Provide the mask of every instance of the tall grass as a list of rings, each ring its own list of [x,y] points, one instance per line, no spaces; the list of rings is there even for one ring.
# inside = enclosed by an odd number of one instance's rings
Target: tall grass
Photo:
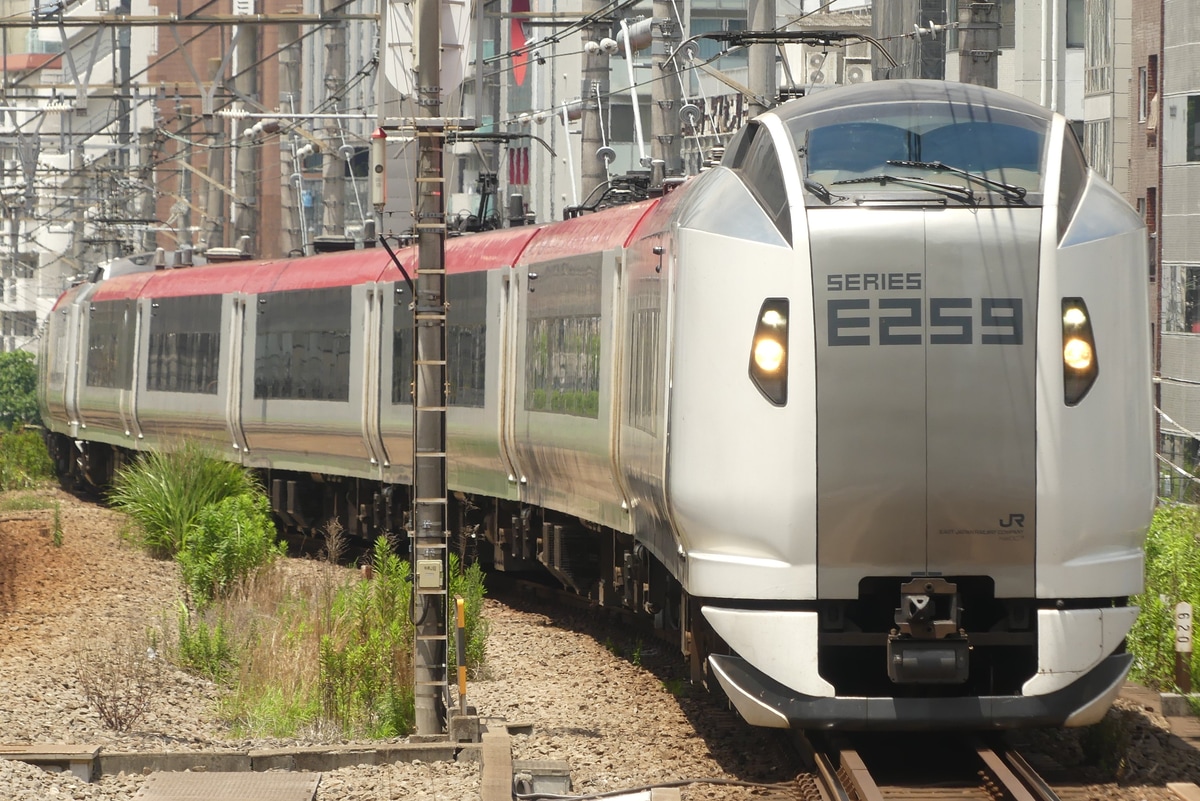
[[[395,554],[387,540],[380,537],[372,551],[370,578],[332,562],[282,562],[242,583],[229,597],[215,600],[205,614],[210,629],[218,625],[232,636],[233,668],[221,712],[240,736],[307,737],[326,739],[397,736],[410,732],[414,726],[412,649],[414,637],[409,563]],[[468,600],[468,654],[485,646],[486,624],[478,619],[483,591],[479,568],[458,571],[456,564],[451,586]],[[483,662],[468,662],[477,676]]]
[[[188,442],[177,451],[145,453],[136,463],[117,471],[109,497],[110,504],[132,517],[137,525],[143,546],[158,556],[168,557],[176,554],[201,510],[226,498],[256,491],[259,485],[253,475],[238,465],[215,459],[207,449]]]

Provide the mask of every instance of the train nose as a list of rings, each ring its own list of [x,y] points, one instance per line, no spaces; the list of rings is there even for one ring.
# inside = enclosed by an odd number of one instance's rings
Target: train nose
[[[987,563],[999,595],[1033,595],[1035,510],[1035,324],[1040,208],[824,208],[809,210],[816,327],[818,480],[818,592],[825,598],[855,598],[861,579],[868,576],[971,575]]]

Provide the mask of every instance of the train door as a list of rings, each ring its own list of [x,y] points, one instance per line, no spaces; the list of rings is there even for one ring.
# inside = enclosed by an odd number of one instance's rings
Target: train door
[[[515,403],[515,440],[519,463],[527,480],[526,495],[531,502],[625,531],[632,530],[629,506],[614,473],[616,375],[613,368],[615,356],[614,302],[619,250],[601,252],[563,256],[542,262],[525,264],[518,272],[516,307],[517,365]]]
[[[499,361],[501,450],[503,459],[508,471],[507,481],[516,488],[516,495],[521,500],[526,500],[523,495],[527,480],[519,462],[516,441],[516,386],[521,374],[516,360],[518,350],[517,301],[520,291],[520,269],[510,268],[502,271],[500,286],[500,356]]]
[[[220,384],[224,395],[222,399],[231,443],[236,451],[244,458],[248,447],[242,424],[241,401],[243,390],[243,367],[247,297],[241,293],[232,293],[224,297],[224,316],[227,321],[223,346],[225,353],[226,374]]]
[[[365,287],[365,317],[363,327],[363,338],[364,364],[362,372],[362,393],[363,401],[360,405],[363,443],[371,464],[382,470],[388,466],[388,459],[383,441],[381,425],[381,381],[380,377],[382,360],[383,304],[385,299],[390,299],[391,284],[371,284]]]
[[[88,299],[96,285],[90,285],[78,298],[63,310],[66,316],[65,324],[67,329],[65,336],[65,360],[61,368],[64,373],[64,403],[71,436],[77,436],[81,419],[78,394],[81,381],[80,372],[83,368],[83,352],[86,334],[85,323],[87,316],[84,312],[88,307]]]

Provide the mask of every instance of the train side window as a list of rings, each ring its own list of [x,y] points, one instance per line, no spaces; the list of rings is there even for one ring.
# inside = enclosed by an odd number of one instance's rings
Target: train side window
[[[782,176],[781,163],[770,133],[762,125],[751,122],[750,131],[735,155],[732,163],[734,171],[742,176],[744,182],[780,232],[790,244],[792,240],[791,222],[786,189]]]
[[[99,301],[89,306],[88,351],[85,382],[88,386],[115,389],[132,389],[134,309],[132,300]]]
[[[146,364],[147,390],[154,391],[212,394],[218,393],[221,304],[221,295],[200,296],[154,299],[149,329],[149,345]]]
[[[448,404],[454,406],[483,407],[485,403],[486,347],[486,300],[486,272],[473,272],[449,276],[447,283],[449,306],[447,318]]]
[[[350,286],[327,289],[281,291],[259,296],[254,379],[254,398],[259,399],[349,401],[351,306]]]
[[[392,404],[411,405],[413,394],[413,314],[410,305],[411,298],[408,291],[395,292],[393,324],[393,351]]]
[[[1068,126],[1064,133],[1058,200],[1058,234],[1060,243],[1065,234],[1080,200],[1087,180],[1088,168],[1081,146],[1072,129]]]

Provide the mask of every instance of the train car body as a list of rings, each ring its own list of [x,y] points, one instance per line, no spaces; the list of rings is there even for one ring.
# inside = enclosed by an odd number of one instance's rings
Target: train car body
[[[458,547],[480,548],[499,570],[542,569],[597,601],[648,612],[753,725],[807,728],[971,728],[1089,724],[1104,715],[1130,666],[1122,643],[1138,611],[1127,599],[1142,589],[1142,541],[1155,503],[1145,229],[1135,212],[1088,167],[1064,118],[1001,92],[957,84],[897,80],[832,91],[788,103],[753,120],[730,144],[724,162],[659,198],[555,224],[452,239],[447,243],[448,467]],[[61,472],[101,484],[128,454],[200,438],[223,457],[261,470],[282,524],[311,530],[334,518],[357,536],[402,528],[412,461],[412,320],[410,288],[385,252],[368,249],[306,259],[159,271],[75,287],[60,300],[43,339],[41,402]],[[410,274],[417,260],[412,249],[397,254]]]

